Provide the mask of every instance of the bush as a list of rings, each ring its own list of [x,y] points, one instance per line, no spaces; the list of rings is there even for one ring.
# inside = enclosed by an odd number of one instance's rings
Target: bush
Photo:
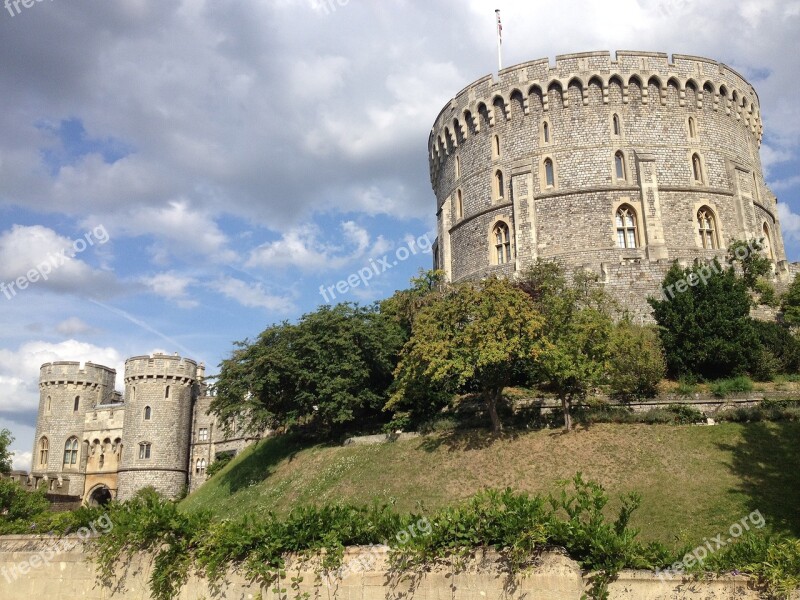
[[[25,489],[16,482],[9,479],[0,479],[0,514],[4,515],[4,522],[9,523],[17,521],[29,521],[34,517],[46,512],[50,506],[43,489],[32,492]]]
[[[778,374],[796,374],[800,368],[800,342],[794,337],[786,326],[775,322],[769,322],[755,321],[753,324],[755,332],[762,350],[762,360],[766,363],[759,370],[759,375],[766,379]]]
[[[608,380],[610,395],[626,399],[640,399],[656,396],[657,386],[666,373],[666,364],[664,352],[657,331],[650,327],[642,327],[623,321],[615,327],[611,340]]]
[[[232,461],[236,454],[232,452],[227,452],[216,456],[215,461],[208,466],[207,473],[207,478],[211,478],[217,473],[221,471],[224,467]]]
[[[741,376],[739,377],[719,380],[711,384],[710,387],[711,392],[718,398],[723,398],[733,393],[738,393],[749,392],[753,390],[753,381],[747,377]]]

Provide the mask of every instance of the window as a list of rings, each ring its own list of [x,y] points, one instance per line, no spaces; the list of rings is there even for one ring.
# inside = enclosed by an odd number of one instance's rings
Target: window
[[[198,434],[198,440],[202,442],[208,441],[208,428],[200,428]]]
[[[457,179],[461,177],[461,166],[460,157],[456,156],[455,161],[455,178]]]
[[[709,208],[703,207],[698,212],[697,216],[702,246],[705,249],[717,249],[717,243],[715,221],[713,214]]]
[[[615,155],[615,169],[616,179],[619,181],[626,181],[626,176],[625,161],[624,154],[619,150]]]
[[[52,413],[51,412],[51,407],[52,403],[51,398],[50,396],[47,396],[45,406],[45,412],[48,414]]]
[[[48,462],[49,450],[49,440],[45,437],[41,437],[39,445],[39,465],[45,466]]]
[[[776,259],[775,258],[772,245],[770,231],[767,223],[763,223],[763,249],[765,254],[772,260]]]
[[[64,461],[63,463],[65,467],[69,466],[76,465],[78,460],[78,441],[77,437],[72,437],[67,440],[65,446],[64,457]]]
[[[500,265],[511,262],[511,255],[510,234],[508,224],[501,222],[494,227],[493,234],[495,242],[495,250],[494,263]]]
[[[542,127],[542,139],[544,144],[549,144],[551,141],[551,137],[550,126],[548,121],[544,121]]]
[[[492,155],[494,159],[500,158],[501,154],[501,146],[500,139],[498,135],[494,135],[492,145]]]
[[[151,443],[139,443],[139,459],[142,460],[146,459],[150,459],[151,455]]]
[[[697,137],[696,132],[696,125],[695,120],[693,117],[689,117],[688,122],[689,138],[693,139]]]
[[[695,182],[700,183],[704,182],[702,165],[701,160],[698,154],[693,154],[692,158],[692,162],[693,174]]]
[[[504,196],[504,177],[502,171],[498,170],[495,172],[494,183],[494,187],[495,197],[496,201],[502,201]]]
[[[78,396],[76,396],[74,400],[74,402],[73,411],[76,412],[79,410],[80,402],[80,397]]]
[[[616,114],[614,114],[612,120],[612,128],[614,136],[621,136],[621,129],[619,116]]]
[[[151,415],[152,411],[150,406],[146,406],[144,410],[144,420],[151,420]]]
[[[196,474],[204,474],[206,469],[206,464],[207,464],[205,459],[198,459],[196,462]]]
[[[168,384],[165,389],[165,399],[169,399],[170,395],[170,387]]]
[[[621,205],[616,213],[617,244],[619,248],[630,249],[637,247],[636,218],[634,211],[629,205]]]
[[[101,453],[98,461],[99,468],[103,468],[104,467],[105,459],[105,455]]]
[[[461,190],[457,190],[456,197],[456,218],[459,220],[463,218],[463,196]]]
[[[553,161],[549,158],[544,160],[545,176],[545,182],[547,187],[554,187],[555,184],[554,167]]]

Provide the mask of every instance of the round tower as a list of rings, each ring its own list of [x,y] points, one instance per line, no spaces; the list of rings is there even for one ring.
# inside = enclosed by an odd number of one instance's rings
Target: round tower
[[[76,362],[56,362],[43,364],[40,369],[40,400],[33,452],[31,474],[37,486],[45,484],[50,492],[63,495],[82,496],[84,489],[87,450],[84,434],[86,414],[96,406],[110,402],[114,394],[116,373],[114,369],[90,363],[83,364]]]
[[[432,186],[437,197],[438,239],[433,260],[452,282],[495,274],[514,275],[541,258],[559,262],[570,271],[578,267],[596,272],[625,307],[649,315],[646,296],[657,295],[661,278],[674,259],[686,263],[724,257],[732,239],[762,239],[779,276],[789,274],[774,196],[765,185],[759,153],[763,129],[757,92],[743,77],[726,65],[700,57],[644,52],[594,52],[557,56],[554,64],[542,59],[514,66],[470,84],[446,105],[435,121],[428,144]]]
[[[125,366],[125,414],[122,456],[118,474],[118,499],[127,500],[139,489],[151,486],[167,497],[174,498],[180,495],[187,483],[192,410],[197,379],[197,363],[176,355],[155,354],[127,359]]]

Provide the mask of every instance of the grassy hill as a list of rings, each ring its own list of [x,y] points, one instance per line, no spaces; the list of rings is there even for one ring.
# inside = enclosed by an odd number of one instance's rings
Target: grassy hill
[[[268,439],[247,450],[180,505],[185,511],[210,510],[220,518],[243,513],[287,512],[297,505],[331,502],[370,503],[374,501],[392,503],[401,511],[431,509],[463,499],[485,487],[511,487],[532,492],[547,492],[557,489],[557,481],[571,478],[578,471],[604,485],[613,497],[628,491],[640,491],[644,502],[632,521],[645,540],[659,540],[673,547],[699,543],[705,537],[714,537],[757,509],[765,517],[768,530],[800,536],[800,423],[776,423],[722,424],[714,426],[597,425],[568,434],[550,430],[507,434],[495,437],[484,431],[432,435],[418,439],[373,446],[304,446],[289,437]]]

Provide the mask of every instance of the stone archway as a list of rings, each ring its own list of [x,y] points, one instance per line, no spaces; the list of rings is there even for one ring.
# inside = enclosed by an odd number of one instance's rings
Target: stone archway
[[[87,497],[87,505],[91,507],[104,506],[110,502],[113,498],[112,493],[108,487],[104,485],[99,485],[90,492]]]

